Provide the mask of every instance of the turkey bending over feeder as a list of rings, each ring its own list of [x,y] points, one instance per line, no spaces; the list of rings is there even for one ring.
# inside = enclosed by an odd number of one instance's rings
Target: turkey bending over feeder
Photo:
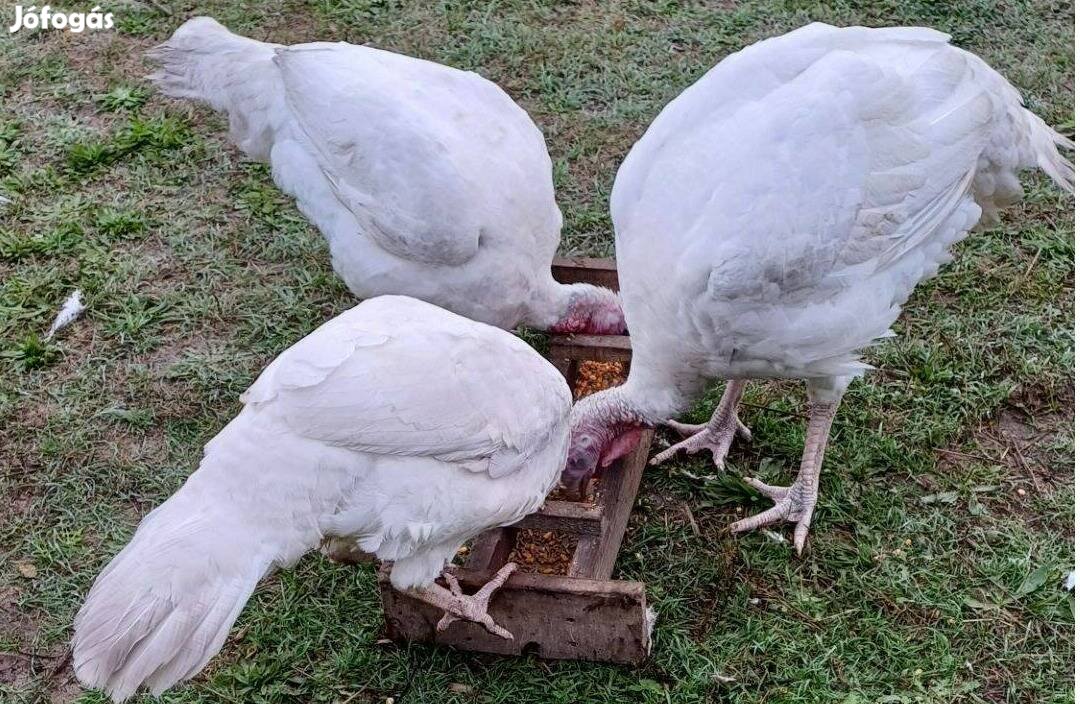
[[[1074,168],[1056,149],[1071,143],[1022,106],[1018,92],[978,57],[949,45],[947,35],[926,28],[843,28],[814,24],[732,54],[668,105],[634,146],[618,172],[611,199],[621,293],[635,358],[626,384],[583,399],[573,411],[571,448],[563,483],[579,491],[592,473],[635,446],[638,432],[685,410],[713,379],[731,379],[715,415],[704,427],[682,427],[691,436],[680,448],[711,449],[720,465],[735,434],[746,434],[735,413],[746,378],[804,378],[809,392],[810,416],[800,471],[792,487],[770,486],[753,479],[746,480],[776,503],[773,508],[732,525],[737,532],[784,520],[796,523],[794,542],[800,552],[808,534],[827,437],[835,411],[849,382],[868,367],[859,361],[859,350],[886,336],[913,288],[950,259],[949,247],[1023,194],[1016,172],[1038,167],[1071,193]]]
[[[611,290],[584,284],[565,285],[555,282],[549,269],[559,241],[562,217],[555,200],[551,161],[542,134],[527,114],[495,84],[471,72],[368,47],[322,42],[287,47],[236,36],[209,17],[190,19],[150,54],[162,68],[149,78],[167,95],[198,100],[228,114],[231,140],[250,157],[269,162],[275,183],[296,200],[299,209],[328,239],[334,269],[358,298],[397,293],[419,298],[475,320],[510,329],[521,323],[537,328],[569,333],[621,334],[625,329],[618,298]]]
[[[439,630],[458,618],[476,621],[498,636],[513,637],[487,615],[488,599],[516,567],[510,562],[476,595],[463,595],[450,575],[448,590],[433,582],[464,542],[488,529],[514,523],[539,508],[559,477],[569,445],[570,392],[558,371],[520,339],[507,332],[459,316],[412,298],[389,296],[369,300],[338,316],[280,355],[243,395],[244,409],[206,447],[200,466],[177,493],[143,519],[132,540],[100,574],[75,620],[73,666],[80,681],[123,701],[143,683],[155,694],[199,672],[220,647],[260,578],[278,568],[288,567],[327,538],[354,541],[358,549],[394,563],[389,578],[394,587],[447,611]]]

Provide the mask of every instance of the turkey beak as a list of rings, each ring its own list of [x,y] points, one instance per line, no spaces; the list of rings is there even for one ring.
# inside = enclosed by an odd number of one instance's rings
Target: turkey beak
[[[561,476],[561,483],[567,495],[577,501],[584,501],[588,485],[596,470],[596,459],[587,455],[582,457],[569,460]]]
[[[567,496],[575,501],[580,502],[585,501],[588,484],[591,479],[591,474],[586,474],[573,480],[568,484],[564,482],[564,491]]]

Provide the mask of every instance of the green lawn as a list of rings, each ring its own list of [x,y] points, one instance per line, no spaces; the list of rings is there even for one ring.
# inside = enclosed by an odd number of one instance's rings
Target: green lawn
[[[323,39],[365,42],[480,72],[505,87],[543,126],[554,158],[566,253],[612,254],[607,195],[619,160],[658,110],[715,62],[750,42],[817,20],[846,24],[923,24],[946,31],[1004,73],[1051,126],[1073,133],[1073,10],[1069,2],[887,0],[875,3],[719,2],[440,3],[364,0],[271,3],[162,0],[174,16],[133,4],[115,6],[116,32],[0,34],[0,193],[13,201],[0,212],[0,679],[0,702],[103,701],[99,694],[83,694],[61,664],[72,616],[95,575],[129,538],[139,518],[173,492],[196,465],[202,445],[239,410],[238,395],[273,356],[353,301],[331,272],[324,243],[259,167],[225,143],[221,117],[156,97],[140,77],[149,71],[140,55],[189,16],[207,12],[243,34],[287,43]],[[165,695],[168,702],[511,703],[658,702],[1072,702],[1074,601],[1060,584],[1073,563],[1073,202],[1037,176],[1024,203],[1008,213],[1001,227],[968,239],[954,264],[919,290],[896,327],[898,337],[869,354],[881,370],[852,385],[836,424],[808,555],[759,532],[735,540],[724,529],[735,516],[764,504],[732,477],[713,478],[704,457],[648,471],[616,575],[645,582],[659,617],[652,660],[640,669],[494,657],[380,643],[381,618],[373,569],[336,566],[314,555],[260,587],[223,651],[195,681]],[[754,383],[743,416],[756,435],[731,456],[733,471],[787,482],[797,467],[804,427],[800,384]],[[40,339],[60,303],[76,286],[85,292],[88,313],[51,343]],[[0,15],[9,25],[14,6],[3,0]],[[691,415],[704,419],[716,394]]]

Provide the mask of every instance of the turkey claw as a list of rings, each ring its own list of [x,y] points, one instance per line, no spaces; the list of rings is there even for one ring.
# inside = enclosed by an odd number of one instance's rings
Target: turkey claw
[[[456,577],[448,572],[443,574],[455,602],[452,609],[446,611],[436,626],[436,632],[443,632],[454,622],[462,619],[481,624],[488,632],[507,640],[513,640],[513,635],[506,629],[497,624],[488,613],[490,598],[497,589],[501,587],[518,566],[514,563],[507,563],[495,575],[492,579],[471,596],[464,594]]]

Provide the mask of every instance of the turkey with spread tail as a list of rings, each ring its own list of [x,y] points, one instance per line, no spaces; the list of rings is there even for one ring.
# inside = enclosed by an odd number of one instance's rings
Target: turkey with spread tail
[[[290,566],[325,540],[352,541],[358,550],[392,562],[391,585],[446,611],[440,629],[456,619],[470,620],[505,638],[513,637],[487,614],[488,600],[514,569],[511,562],[475,595],[464,595],[450,574],[447,589],[433,582],[464,542],[489,528],[511,524],[539,508],[564,466],[569,441],[570,391],[555,368],[515,335],[407,297],[388,296],[369,300],[329,321],[274,360],[243,395],[243,410],[206,446],[200,466],[173,496],[145,517],[131,541],[100,574],[75,619],[73,666],[79,681],[122,701],[143,685],[155,694],[199,672],[219,649],[259,580],[273,570]]]
[[[162,68],[149,78],[165,95],[196,100],[228,114],[230,139],[251,158],[270,163],[273,179],[327,239],[335,271],[358,298],[398,293],[419,298],[475,320],[510,329],[521,323],[541,329],[570,333],[619,334],[626,330],[618,297],[608,289],[583,284],[559,285],[549,270],[559,242],[562,216],[555,200],[552,167],[543,136],[528,114],[494,83],[474,73],[370,47],[324,42],[286,46],[236,36],[210,17],[197,17],[186,22],[149,54]]]
[[[1019,92],[977,56],[950,45],[948,35],[927,28],[841,28],[816,23],[746,48],[727,58],[666,106],[627,156],[617,175],[611,198],[621,295],[635,357],[626,384],[584,398],[573,410],[571,447],[563,483],[579,491],[592,473],[632,448],[637,433],[685,410],[713,379],[730,379],[717,412],[705,426],[675,426],[691,437],[658,457],[662,460],[677,450],[710,450],[720,465],[736,435],[749,435],[736,416],[739,397],[748,378],[805,379],[809,396],[809,422],[799,473],[789,488],[746,479],[776,505],[731,527],[740,532],[778,521],[795,522],[794,545],[802,552],[818,492],[818,480],[832,419],[848,384],[867,369],[858,352],[887,335],[913,289],[950,260],[949,248],[976,227],[994,222],[998,211],[1023,196],[1018,171],[1038,168],[1071,193],[1074,167],[1057,149],[1073,145],[1023,106]]]

